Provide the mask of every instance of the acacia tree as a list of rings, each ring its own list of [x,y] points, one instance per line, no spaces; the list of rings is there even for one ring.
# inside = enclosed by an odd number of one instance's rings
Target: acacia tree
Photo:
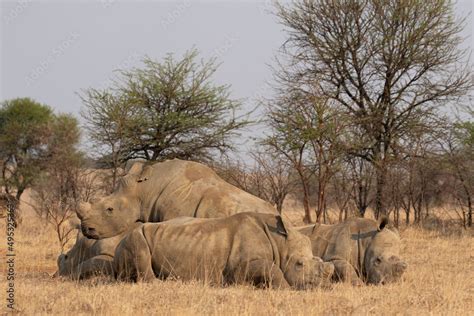
[[[1,184],[4,188],[7,194],[15,194],[16,199],[20,201],[21,196],[26,189],[32,185],[35,179],[45,168],[45,163],[47,159],[47,150],[49,143],[51,132],[50,126],[54,116],[51,109],[47,106],[28,98],[19,98],[5,101],[1,104],[0,113],[0,148]]]
[[[284,46],[284,53],[290,62],[287,68],[295,82],[319,82],[321,94],[344,108],[351,119],[366,135],[365,141],[352,149],[352,153],[368,161],[376,168],[376,193],[375,198],[376,216],[385,212],[384,197],[387,163],[392,157],[402,135],[413,126],[424,124],[424,114],[450,101],[465,96],[473,86],[467,61],[467,51],[460,49],[464,20],[456,18],[452,1],[347,0],[299,0],[287,5],[277,4],[276,14],[287,29],[288,38]]]
[[[301,99],[299,94],[282,86],[278,92],[276,99],[267,100],[267,123],[271,129],[271,134],[262,140],[262,143],[270,148],[275,152],[285,158],[290,166],[295,170],[300,182],[303,196],[303,206],[305,214],[304,219],[304,223],[311,223],[312,219],[310,207],[310,182],[311,178],[314,174],[314,168],[313,170],[306,160],[308,148],[310,145],[308,139],[303,135],[300,120],[302,116],[294,117],[294,113],[296,106],[288,106],[297,104]]]
[[[217,69],[215,60],[197,61],[198,52],[193,50],[186,53],[182,59],[175,59],[171,54],[166,56],[161,63],[148,58],[143,59],[144,67],[121,71],[113,86],[103,91],[87,90],[81,96],[86,107],[83,116],[87,123],[89,131],[93,131],[92,138],[99,144],[106,146],[107,154],[119,156],[111,159],[123,161],[138,158],[149,160],[161,160],[174,158],[204,160],[209,160],[216,151],[222,153],[232,148],[230,138],[236,135],[239,129],[248,123],[244,118],[237,115],[241,103],[230,97],[229,86],[212,84],[211,79]]]
[[[85,127],[91,140],[94,145],[95,154],[99,156],[99,159],[105,166],[110,168],[112,173],[110,179],[107,191],[112,192],[116,187],[121,168],[127,159],[127,130],[129,127],[129,120],[133,113],[133,107],[127,102],[123,96],[114,94],[109,91],[99,90],[91,88],[85,91],[81,96],[82,102],[87,106],[81,111],[81,116],[85,119],[86,123]]]
[[[325,98],[320,96],[317,87],[314,83],[307,83],[295,82],[288,72],[282,67],[275,72],[277,96],[272,99],[266,100],[267,120],[273,134],[262,141],[264,143],[289,161],[300,177],[303,193],[303,203],[305,210],[305,221],[310,221],[309,208],[309,197],[311,193],[310,180],[316,179],[316,221],[326,220],[327,190],[331,179],[337,171],[343,155],[342,136],[346,127],[346,121],[344,115]]]

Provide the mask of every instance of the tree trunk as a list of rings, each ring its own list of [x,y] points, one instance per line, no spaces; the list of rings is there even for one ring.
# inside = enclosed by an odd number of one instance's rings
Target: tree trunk
[[[117,175],[118,169],[117,165],[115,165],[113,166],[112,175],[112,184],[110,189],[110,193],[113,193],[115,191],[117,183]]]
[[[394,219],[395,225],[398,229],[399,225],[399,217],[400,211],[398,207],[397,207],[394,212]]]
[[[322,179],[321,181],[320,179],[318,187],[319,185],[319,187],[317,207],[316,214],[316,219],[317,223],[321,223],[321,218],[324,214],[325,210],[325,186]]]
[[[298,165],[296,169],[300,178],[303,189],[303,204],[305,215],[303,221],[308,224],[308,223],[312,223],[311,213],[309,201],[309,187],[307,181],[307,180],[304,175],[301,164]]]
[[[458,176],[461,182],[463,188],[465,192],[468,206],[467,219],[466,218],[467,225],[468,227],[472,227],[472,216],[473,210],[472,199],[470,191],[467,185],[464,177],[460,171],[459,168],[455,168],[457,169]]]
[[[384,190],[385,191],[386,176],[386,172],[385,168],[382,162],[382,165],[376,165],[376,185],[375,208],[375,218],[377,219],[382,215],[386,215],[385,202],[384,200],[385,198]]]
[[[312,223],[311,212],[309,202],[309,190],[305,180],[304,182],[303,180],[303,205],[305,214],[304,221],[306,223]]]
[[[279,214],[282,214],[282,209],[285,197],[279,199],[277,199],[276,203],[276,207]]]
[[[415,224],[419,224],[421,221],[422,202],[421,198],[417,198],[419,199],[415,202],[417,203],[413,203],[414,211],[414,222]]]
[[[21,196],[23,193],[25,189],[23,188],[18,188],[17,192],[15,198],[16,196],[17,201],[20,201]]]
[[[473,208],[472,201],[470,196],[468,196],[468,208],[467,225],[468,227],[472,227],[473,221],[472,223],[472,218]]]

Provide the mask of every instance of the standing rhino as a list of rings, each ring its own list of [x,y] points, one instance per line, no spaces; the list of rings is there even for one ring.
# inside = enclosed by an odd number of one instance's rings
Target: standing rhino
[[[111,237],[126,231],[134,222],[159,222],[182,216],[207,218],[224,217],[245,211],[276,214],[275,208],[268,203],[222,180],[212,169],[199,163],[174,159],[152,165],[135,164],[114,193],[93,204],[84,203],[78,212],[78,216],[81,220],[83,234],[89,238],[98,239]]]
[[[164,279],[171,277],[187,280],[194,279],[202,280],[215,284],[241,283],[246,281],[256,284],[269,285],[275,288],[287,288],[291,286],[301,289],[314,287],[329,279],[334,271],[333,263],[325,263],[319,258],[313,257],[310,240],[282,220],[279,215],[250,213],[241,213],[226,218],[206,219],[190,219],[187,223],[171,226],[168,222],[143,224],[126,235],[117,248],[114,260],[114,266],[117,278],[121,280],[149,280],[158,277]]]
[[[371,284],[382,284],[395,281],[400,278],[407,267],[406,263],[402,261],[399,254],[400,246],[400,236],[396,229],[388,226],[388,221],[385,217],[378,222],[373,220],[360,218],[354,218],[335,225],[326,225],[318,224],[304,227],[297,229],[310,238],[314,255],[320,257],[325,261],[334,263],[335,268],[334,279],[351,282],[355,285],[360,285],[364,282]]]

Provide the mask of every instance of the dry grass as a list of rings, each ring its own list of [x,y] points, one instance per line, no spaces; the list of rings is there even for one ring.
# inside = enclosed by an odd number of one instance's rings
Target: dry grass
[[[357,288],[344,284],[336,284],[331,290],[297,291],[282,291],[264,290],[243,286],[233,286],[226,288],[211,287],[200,283],[185,283],[178,281],[157,281],[147,284],[125,284],[102,280],[80,282],[52,279],[48,276],[55,271],[58,247],[53,230],[38,222],[36,216],[25,214],[22,226],[16,232],[16,269],[17,275],[15,283],[16,307],[21,314],[64,314],[68,313],[87,314],[229,314],[290,315],[313,314],[429,314],[474,315],[474,238],[472,231],[453,234],[443,234],[433,231],[410,228],[402,230],[404,256],[409,264],[409,268],[400,283],[384,286],[368,286]],[[4,279],[6,265],[2,264],[2,294],[6,289]],[[290,212],[289,217],[297,221],[301,213]],[[2,245],[0,254],[4,263],[5,251]],[[0,230],[5,232],[5,225],[2,220]],[[4,298],[1,311],[6,311]]]

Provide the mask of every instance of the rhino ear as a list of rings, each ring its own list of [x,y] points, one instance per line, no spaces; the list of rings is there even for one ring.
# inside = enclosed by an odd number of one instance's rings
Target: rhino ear
[[[277,217],[276,215],[277,225],[277,233],[278,233],[286,237],[288,237],[288,233],[283,220],[281,216],[279,214]]]
[[[144,161],[138,161],[136,160],[131,162],[126,164],[128,165],[125,167],[127,174],[134,175],[140,175],[142,172],[145,165]]]
[[[389,218],[386,216],[382,216],[379,220],[378,222],[378,226],[377,227],[378,231],[382,231],[389,223]]]

